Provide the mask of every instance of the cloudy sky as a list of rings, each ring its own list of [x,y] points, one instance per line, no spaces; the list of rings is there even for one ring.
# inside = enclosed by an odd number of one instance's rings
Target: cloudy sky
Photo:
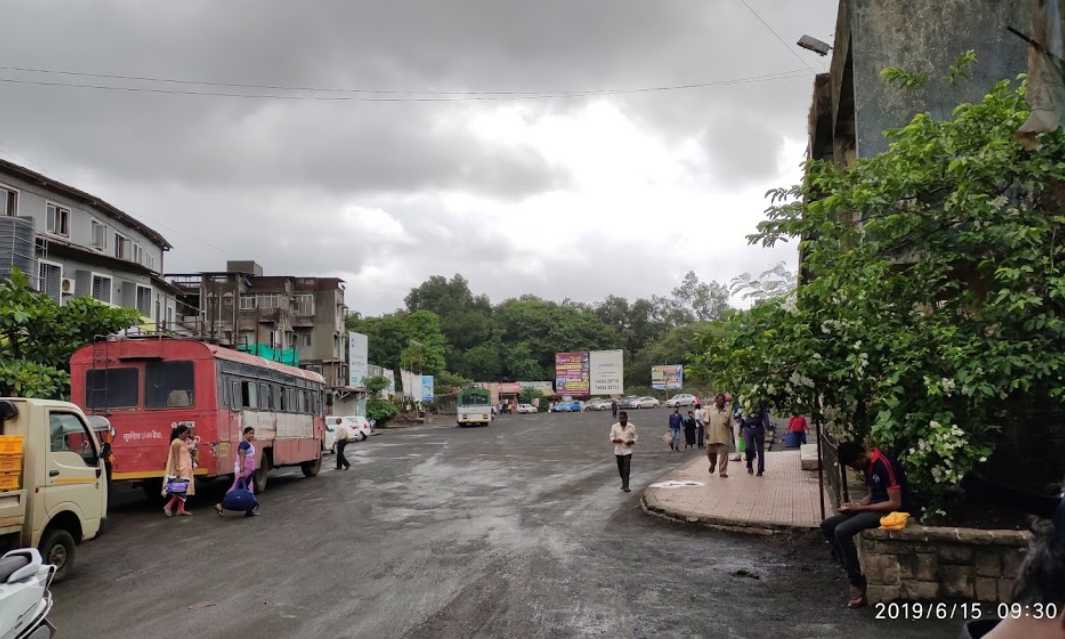
[[[221,270],[226,259],[256,259],[269,274],[337,275],[348,281],[347,304],[366,315],[395,309],[410,288],[432,274],[462,273],[495,301],[527,292],[554,299],[598,300],[611,293],[631,297],[667,293],[688,269],[719,281],[795,259],[795,247],[749,248],[744,238],[762,216],[765,189],[795,182],[805,148],[806,117],[814,72],[827,68],[827,59],[780,42],[740,0],[415,0],[314,2],[213,1],[150,2],[2,2],[4,37],[0,39],[0,156],[92,192],[159,230],[176,248],[166,256],[166,271]],[[789,44],[805,33],[831,41],[836,0],[746,0]],[[161,82],[80,74],[118,75],[213,83]],[[137,88],[141,91],[91,89],[42,83]],[[630,90],[691,84],[698,88],[645,91]]]

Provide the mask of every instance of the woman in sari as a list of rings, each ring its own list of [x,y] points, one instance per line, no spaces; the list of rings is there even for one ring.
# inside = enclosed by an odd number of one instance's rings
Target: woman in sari
[[[178,516],[192,516],[185,508],[186,498],[195,494],[195,486],[192,457],[189,445],[192,435],[188,425],[179,425],[171,432],[171,442],[164,475],[163,496],[169,498],[163,509],[164,513],[167,517],[173,516],[175,505]]]
[[[233,490],[242,485],[248,491],[254,492],[254,474],[256,470],[256,449],[253,443],[254,439],[254,427],[245,427],[242,432],[242,440],[238,447],[234,467],[234,482],[229,491]],[[258,515],[258,504],[244,512],[245,516],[249,517]],[[223,513],[223,503],[216,503],[215,508],[220,517]]]

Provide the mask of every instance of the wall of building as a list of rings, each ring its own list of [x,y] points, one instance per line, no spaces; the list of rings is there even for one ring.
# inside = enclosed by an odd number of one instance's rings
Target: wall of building
[[[854,110],[856,117],[857,155],[865,157],[887,150],[888,143],[882,134],[884,130],[904,126],[916,113],[927,112],[937,119],[947,118],[959,103],[979,100],[995,82],[1026,72],[1028,44],[1007,30],[1007,25],[1028,33],[1031,23],[1031,3],[994,0],[947,0],[908,2],[893,0],[845,0],[839,14],[849,18],[850,36],[849,49],[853,64]],[[889,86],[880,77],[881,70],[888,66],[900,67],[908,71],[927,73],[930,81],[923,89],[908,91]],[[960,54],[969,50],[975,51],[977,60],[971,67],[972,77],[953,85],[946,80],[948,69]],[[843,83],[844,77],[840,76],[832,78]]]

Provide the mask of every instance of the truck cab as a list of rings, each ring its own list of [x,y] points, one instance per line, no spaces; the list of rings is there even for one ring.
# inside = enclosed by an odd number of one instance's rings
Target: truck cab
[[[61,579],[73,570],[76,545],[93,538],[98,534],[106,516],[107,478],[100,443],[87,418],[77,406],[68,402],[22,398],[0,398],[0,437],[6,445],[0,448],[0,488],[0,547],[37,547],[45,561],[56,566],[56,580]],[[16,453],[11,442],[19,442]]]

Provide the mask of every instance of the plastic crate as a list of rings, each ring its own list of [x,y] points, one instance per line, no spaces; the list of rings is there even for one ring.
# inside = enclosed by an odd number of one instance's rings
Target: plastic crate
[[[9,435],[7,436],[0,436],[0,454],[21,454],[23,450],[23,436],[19,435]]]
[[[0,454],[0,473],[12,471],[21,471],[23,458],[21,454]]]
[[[0,492],[18,490],[21,485],[21,472],[5,472],[0,474]]]

